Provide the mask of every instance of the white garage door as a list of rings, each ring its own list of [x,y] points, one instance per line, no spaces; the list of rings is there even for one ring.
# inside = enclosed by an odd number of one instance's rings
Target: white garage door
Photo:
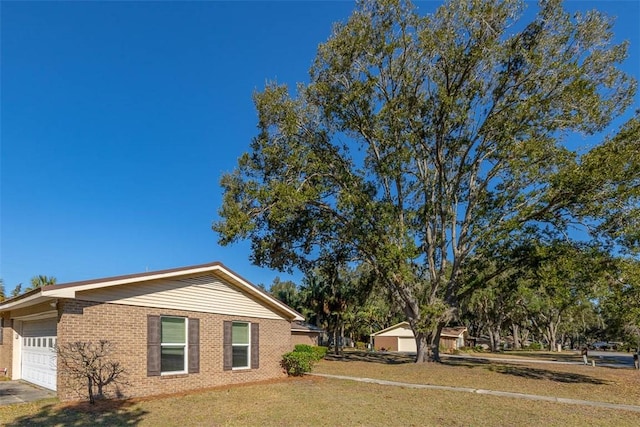
[[[56,327],[57,323],[57,318],[52,318],[35,321],[24,322],[22,332],[22,379],[52,390],[56,390],[56,372],[57,370],[55,348],[57,337]]]
[[[398,351],[401,352],[417,352],[417,347],[416,342],[414,337],[398,337]]]

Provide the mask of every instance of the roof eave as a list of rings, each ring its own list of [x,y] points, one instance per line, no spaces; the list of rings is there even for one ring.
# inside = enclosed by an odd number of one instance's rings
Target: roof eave
[[[19,309],[33,306],[42,303],[50,301],[54,299],[44,294],[41,289],[40,292],[35,293],[22,298],[9,300],[4,303],[0,303],[0,311],[6,311]]]

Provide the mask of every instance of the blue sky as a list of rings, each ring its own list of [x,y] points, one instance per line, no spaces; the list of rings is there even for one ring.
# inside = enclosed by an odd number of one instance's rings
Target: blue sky
[[[211,227],[221,203],[220,174],[231,171],[256,132],[256,115],[251,94],[272,80],[291,85],[305,80],[318,45],[329,37],[333,22],[346,20],[353,8],[352,1],[202,2],[0,2],[0,145],[0,274],[8,294],[19,282],[26,286],[34,275],[56,276],[59,283],[220,261],[252,282],[269,285],[276,276],[290,276],[250,265],[248,243],[220,247]],[[618,17],[615,36],[631,41],[630,58],[624,69],[640,78],[640,1],[567,2],[568,9],[598,8]],[[421,11],[430,11],[441,2],[418,2]]]

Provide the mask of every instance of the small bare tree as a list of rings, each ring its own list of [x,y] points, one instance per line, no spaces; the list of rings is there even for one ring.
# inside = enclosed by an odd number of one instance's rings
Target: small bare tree
[[[119,361],[115,361],[110,358],[114,346],[108,340],[101,340],[97,343],[79,341],[65,344],[57,348],[57,354],[67,380],[75,383],[80,388],[86,384],[89,401],[93,405],[96,398],[105,398],[105,387],[109,385],[117,386],[126,384],[124,378],[126,371]]]

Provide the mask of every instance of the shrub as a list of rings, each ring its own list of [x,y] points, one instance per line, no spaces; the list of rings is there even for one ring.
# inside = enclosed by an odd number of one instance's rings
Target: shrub
[[[357,341],[355,345],[356,349],[361,350],[365,350],[367,347],[366,343],[361,341]]]
[[[129,384],[125,381],[126,371],[119,361],[112,359],[113,346],[110,341],[102,340],[96,343],[77,341],[56,348],[57,354],[63,377],[69,384],[75,387],[82,394],[86,392],[90,403],[94,404],[96,399],[102,399],[107,397],[107,387],[116,387],[116,396],[120,395],[119,386]]]
[[[305,344],[298,344],[294,346],[294,351],[284,354],[281,363],[282,368],[291,376],[300,376],[307,372],[311,371],[315,363],[325,357],[328,350],[328,347],[318,346],[313,346]]]
[[[310,345],[306,344],[296,344],[294,347],[294,352],[300,352],[313,353],[314,351],[314,347]]]
[[[532,350],[536,351],[538,350],[542,350],[542,344],[538,342],[532,342],[532,343],[528,345],[526,349],[528,350]]]
[[[313,346],[313,350],[316,355],[316,359],[318,360],[322,360],[326,355],[328,351],[328,347],[320,346],[315,346],[314,348]]]
[[[281,365],[290,376],[301,376],[305,373],[311,371],[313,366],[316,361],[316,357],[313,352],[301,351],[295,351],[284,354],[281,363]]]

